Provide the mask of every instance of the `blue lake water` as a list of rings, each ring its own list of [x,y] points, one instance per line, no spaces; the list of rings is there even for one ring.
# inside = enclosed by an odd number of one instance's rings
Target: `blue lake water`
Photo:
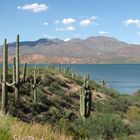
[[[95,80],[95,81],[99,82],[103,80],[105,80],[107,84],[107,86],[116,90],[122,93],[126,93],[130,94],[136,92],[139,88],[140,90],[140,64],[71,64],[66,66],[69,66],[71,70],[79,74],[84,75],[89,74],[91,79]],[[67,65],[60,65],[62,67]],[[38,65],[41,66],[47,66],[45,65]]]
[[[80,74],[84,75],[85,74],[89,74],[91,79],[95,80],[95,81],[99,82],[103,80],[105,80],[107,84],[107,86],[116,90],[122,93],[126,93],[130,94],[136,92],[139,88],[140,90],[140,64],[88,64],[82,65],[84,64],[79,65],[75,64],[77,65],[69,65],[69,67]]]

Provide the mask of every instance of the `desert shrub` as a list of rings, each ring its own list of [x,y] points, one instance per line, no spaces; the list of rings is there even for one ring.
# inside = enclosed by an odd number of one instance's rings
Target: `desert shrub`
[[[107,140],[121,136],[128,133],[128,128],[126,128],[126,127],[122,121],[123,120],[119,117],[113,114],[102,114],[100,115],[94,116],[92,119],[92,125],[93,123],[92,129],[94,137],[100,137],[106,140]]]
[[[93,81],[90,80],[89,83],[92,90],[100,91],[99,90],[101,87],[102,89],[102,86]]]
[[[44,124],[48,121],[48,114],[45,112],[41,112],[41,113],[33,117],[33,121],[37,123]]]
[[[114,112],[114,108],[108,103],[105,103],[100,101],[96,101],[92,103],[93,110],[97,112],[108,113]]]
[[[117,99],[116,97],[116,100],[114,106],[115,111],[118,111],[126,113],[127,109],[129,108],[130,104],[129,100],[127,98],[120,95]]]
[[[47,105],[51,105],[52,104],[50,100],[49,100],[47,95],[44,91],[44,90],[42,86],[38,88],[37,91],[37,96],[38,102],[40,102]],[[33,97],[32,96],[32,98],[33,98]]]
[[[58,95],[59,96],[63,96],[65,92],[60,86],[58,82],[59,81],[57,81],[53,82],[49,87],[48,90],[54,94]]]
[[[130,100],[133,106],[134,105],[138,107],[140,107],[140,91],[139,89],[136,93],[131,96],[130,95]]]
[[[3,140],[10,140],[11,139],[11,135],[9,131],[9,129],[5,128],[0,128],[0,139]]]
[[[132,124],[130,126],[130,131],[131,133],[137,135],[135,134],[140,134],[140,120],[132,122]]]
[[[133,121],[134,119],[134,121],[139,120],[140,120],[140,112],[139,108],[135,106],[131,106],[128,110],[127,112],[127,116],[129,120]]]
[[[23,84],[22,85],[20,89],[20,94],[25,95],[30,95],[31,91],[31,85],[27,82]]]
[[[47,74],[46,73],[44,80],[42,82],[43,87],[44,86],[48,86],[52,84],[55,80],[53,77]]]
[[[78,119],[70,123],[69,122],[68,120],[64,120],[60,123],[61,128],[62,128],[66,131],[68,131],[64,133],[66,134],[70,134],[76,140],[82,139],[80,140],[89,139],[99,139],[110,140],[121,136],[128,135],[126,134],[130,131],[129,130],[124,124],[121,118],[120,117],[110,113],[108,114],[100,113],[102,114],[96,114],[92,115],[89,119],[86,119],[83,123],[83,120],[82,119]]]
[[[39,114],[42,112],[47,112],[48,110],[48,106],[46,104],[40,103],[33,103],[32,108],[31,106],[32,111],[34,111],[38,113]]]

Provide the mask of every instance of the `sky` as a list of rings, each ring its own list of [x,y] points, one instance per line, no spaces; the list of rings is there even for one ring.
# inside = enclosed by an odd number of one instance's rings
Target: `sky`
[[[58,38],[62,39],[66,41],[72,38],[80,38],[84,39],[93,36],[105,36],[114,37],[119,40],[124,41],[130,43],[135,43],[140,44],[140,0],[0,0],[0,45],[5,38],[7,38],[9,42],[15,42],[16,34],[20,34],[21,40],[36,40],[40,38]]]

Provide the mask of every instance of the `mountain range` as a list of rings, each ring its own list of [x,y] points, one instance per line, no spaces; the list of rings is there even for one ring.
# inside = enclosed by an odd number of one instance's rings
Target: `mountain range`
[[[42,38],[38,40],[34,41],[24,41],[20,42],[20,49],[21,63],[27,62],[28,63],[58,63],[62,64],[65,63],[69,63],[73,64],[75,63],[82,64],[86,63],[90,64],[94,64],[119,63],[140,63],[140,45],[131,44],[125,43],[127,42],[120,41],[112,37],[98,36],[96,37],[90,37],[86,39],[83,39],[75,38],[68,41],[64,41],[57,38],[56,39],[52,39]],[[7,44],[9,45],[9,54],[10,52],[9,60],[12,64],[13,57],[15,52],[15,47],[16,43],[15,42]],[[2,63],[2,44],[0,47],[0,63]]]

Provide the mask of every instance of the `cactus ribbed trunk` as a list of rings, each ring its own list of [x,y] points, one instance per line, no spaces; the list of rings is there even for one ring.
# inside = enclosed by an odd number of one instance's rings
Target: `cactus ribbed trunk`
[[[26,74],[27,67],[27,63],[24,64],[23,75],[23,82],[25,82]]]
[[[3,74],[2,89],[2,104],[1,109],[3,113],[6,113],[7,109],[6,111],[7,108],[8,100],[8,94],[6,82],[7,81],[8,69],[8,48],[7,41],[5,38],[3,49]]]
[[[16,48],[16,80],[15,93],[15,100],[17,104],[19,101],[19,35],[17,35]]]
[[[91,106],[92,98],[91,91],[89,85],[89,76],[87,76],[84,80],[83,84],[81,88],[80,99],[80,113],[83,118],[83,122],[85,119],[86,118],[88,118],[90,114],[91,110]]]
[[[34,99],[34,103],[38,102],[37,101],[37,89],[36,84],[37,86],[36,76],[36,72],[37,66],[35,66],[34,73],[34,78],[33,89]]]
[[[13,61],[13,84],[16,80],[16,62],[14,61],[16,61],[14,56]]]
[[[1,84],[3,79],[2,78],[2,74],[0,74],[0,82]]]

